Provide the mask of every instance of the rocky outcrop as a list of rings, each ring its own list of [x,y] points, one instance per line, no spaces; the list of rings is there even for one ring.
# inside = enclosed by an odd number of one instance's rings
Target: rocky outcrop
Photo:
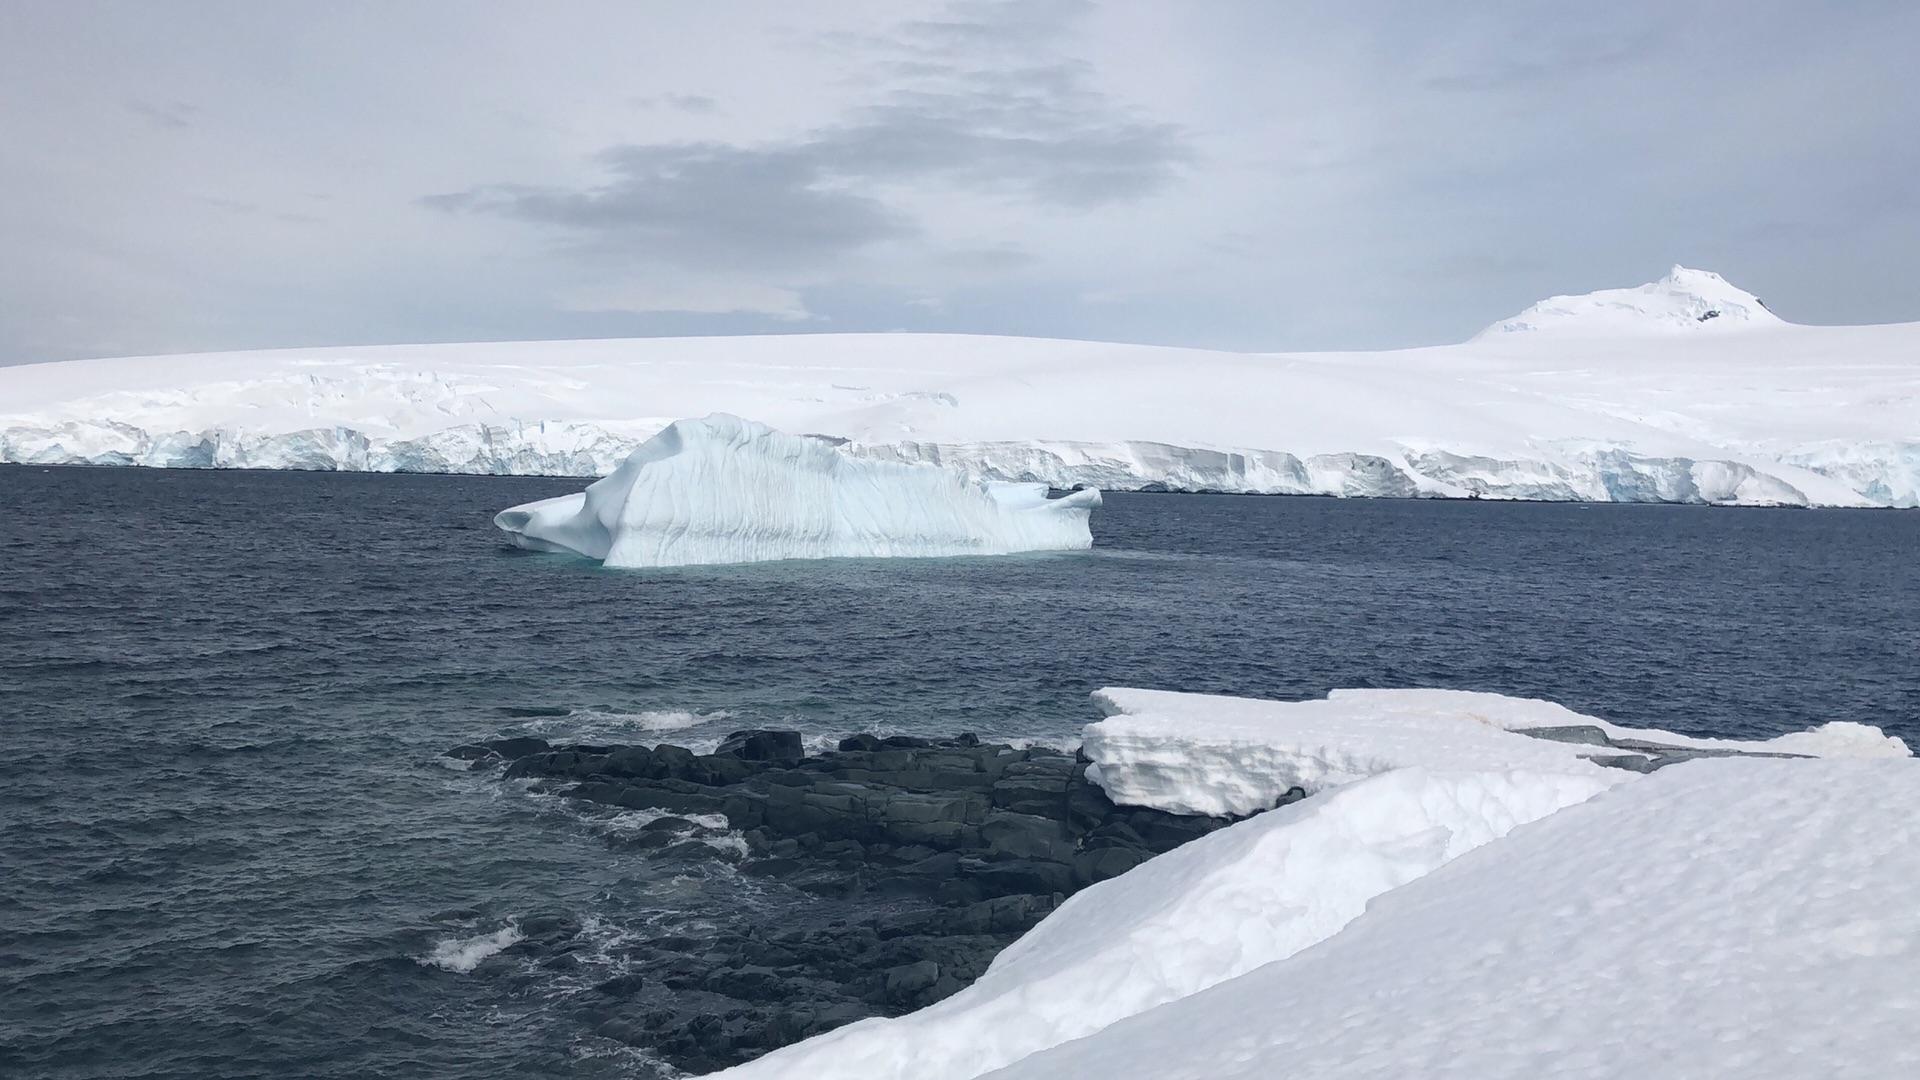
[[[691,1072],[721,1068],[862,1017],[904,1013],[942,999],[978,978],[999,951],[1075,892],[1232,822],[1115,805],[1086,776],[1087,762],[1059,751],[985,743],[970,734],[943,740],[855,735],[831,752],[807,757],[795,732],[738,732],[706,756],[675,746],[553,746],[526,737],[458,747],[448,754],[563,796],[662,814],[635,841],[640,848],[714,850],[689,839],[720,819],[745,842],[742,874],[780,882],[843,905],[845,917],[806,929],[783,929],[761,920],[719,929],[709,937],[660,938],[634,951],[627,971],[599,988],[593,1017],[599,1034],[644,1048]]]

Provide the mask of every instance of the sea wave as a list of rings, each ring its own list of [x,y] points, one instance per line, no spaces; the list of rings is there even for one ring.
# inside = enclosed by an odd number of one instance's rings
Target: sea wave
[[[511,924],[495,932],[464,938],[445,939],[437,943],[429,953],[415,959],[421,964],[460,974],[470,973],[488,958],[501,952],[525,938],[518,924]]]

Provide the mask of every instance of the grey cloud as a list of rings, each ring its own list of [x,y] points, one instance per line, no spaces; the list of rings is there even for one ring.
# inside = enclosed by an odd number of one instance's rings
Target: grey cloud
[[[1661,35],[1652,28],[1629,29],[1613,28],[1585,32],[1563,27],[1543,29],[1529,27],[1527,32],[1505,36],[1491,35],[1470,55],[1454,59],[1446,65],[1452,69],[1427,78],[1423,83],[1431,89],[1462,91],[1498,91],[1544,81],[1564,79],[1592,71],[1620,66],[1642,58],[1656,47]]]
[[[823,131],[803,149],[836,175],[865,178],[935,178],[965,186],[1005,189],[1044,203],[1073,207],[1092,207],[1149,195],[1167,186],[1192,156],[1178,127],[1119,116],[1107,100],[1081,88],[1079,66],[1060,64],[1008,73],[982,73],[971,77],[966,92],[902,91],[886,103],[862,110],[851,123]]]
[[[1056,39],[1079,19],[1091,13],[1093,5],[1085,0],[959,0],[947,6],[946,17],[910,20],[898,27],[898,35],[905,43],[916,44],[936,54],[945,55],[981,49],[994,50],[1027,48]]]
[[[707,143],[622,145],[601,153],[615,177],[590,191],[498,185],[422,200],[440,209],[486,212],[563,228],[583,237],[582,252],[627,255],[704,268],[774,268],[827,259],[918,231],[913,222],[869,192],[874,184],[905,182],[986,192],[1064,208],[1087,209],[1148,196],[1168,186],[1193,157],[1181,128],[1134,117],[1112,99],[1090,88],[1087,66],[1046,54],[1046,43],[1082,4],[973,4],[958,6],[952,20],[911,23],[901,29],[885,67],[892,81],[910,71],[909,84],[835,123],[789,141],[754,148]],[[1008,64],[995,47],[1012,39],[1038,50],[1037,57]]]
[[[163,128],[178,129],[191,127],[194,115],[199,111],[195,106],[180,102],[158,104],[135,98],[127,101],[126,108]]]
[[[631,255],[688,267],[725,268],[747,263],[785,268],[849,251],[911,231],[907,223],[874,198],[824,186],[821,169],[803,155],[784,150],[763,151],[711,144],[617,147],[601,156],[616,178],[602,187],[584,191],[502,185],[422,200],[440,209],[490,212],[522,220],[561,227],[588,238],[579,250],[590,256]]]
[[[1025,250],[1011,246],[958,250],[945,253],[936,258],[936,263],[967,273],[989,275],[996,275],[1024,268],[1038,262],[1036,256]]]
[[[638,97],[630,99],[630,103],[636,107],[648,109],[663,107],[691,114],[706,114],[718,111],[719,103],[715,98],[706,95],[669,93],[658,97]]]

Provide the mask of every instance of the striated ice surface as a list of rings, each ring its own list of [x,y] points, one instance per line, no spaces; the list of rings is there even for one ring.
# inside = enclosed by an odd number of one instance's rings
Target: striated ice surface
[[[855,458],[944,465],[985,481],[1185,491],[1803,506],[1920,506],[1920,325],[1816,327],[1787,324],[1717,275],[1682,269],[1648,286],[1546,300],[1460,345],[1370,353],[1253,354],[1090,342],[931,334],[827,335],[391,346],[112,359],[0,367],[0,462],[605,476],[676,417],[726,412],[834,441]]]
[[[840,557],[985,555],[1090,548],[1089,514],[1100,502],[1098,490],[1084,490],[1051,500],[1043,484],[986,484],[936,466],[873,461],[849,456],[824,440],[784,434],[757,423],[718,413],[705,419],[677,421],[638,448],[612,474],[576,494],[502,510],[494,520],[518,545],[536,550],[574,552],[619,568]]]

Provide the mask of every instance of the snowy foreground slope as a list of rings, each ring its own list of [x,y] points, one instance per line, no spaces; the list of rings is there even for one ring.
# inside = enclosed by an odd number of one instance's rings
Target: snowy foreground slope
[[[580,475],[603,475],[674,419],[727,411],[790,432],[846,439],[849,452],[881,460],[947,462],[986,479],[1100,487],[1382,496],[1432,495],[1761,504],[1920,505],[1920,324],[1856,327],[1790,326],[1718,276],[1679,268],[1651,286],[1548,300],[1459,345],[1378,353],[1250,354],[1085,342],[950,335],[824,335],[366,347],[96,360],[0,368],[0,461]]]
[[[961,1080],[981,1076],[1124,1078],[1304,1075],[1627,1075],[1617,1062],[1660,1075],[1818,1075],[1807,1056],[1753,1068],[1750,1049],[1718,1041],[1774,1025],[1756,1045],[1829,1038],[1865,1076],[1907,1060],[1920,1034],[1920,980],[1909,975],[1920,924],[1906,898],[1920,879],[1913,835],[1920,805],[1920,768],[1902,743],[1864,725],[1839,724],[1758,744],[1617,727],[1546,702],[1446,691],[1338,691],[1327,700],[1287,703],[1111,688],[1096,695],[1113,716],[1087,729],[1087,747],[1115,801],[1193,809],[1221,799],[1238,811],[1271,804],[1282,789],[1253,779],[1268,771],[1316,789],[1308,798],[1250,818],[1082,891],[1004,952],[974,985],[913,1015],[854,1023],[720,1074],[734,1080]],[[1736,757],[1682,761],[1651,774],[1600,765],[1627,746]],[[1793,980],[1809,974],[1840,980],[1857,957],[1899,959],[1861,969],[1867,990],[1801,994]],[[1874,1030],[1819,1035],[1854,1011]],[[1748,987],[1771,996],[1746,1016]],[[1670,1053],[1666,1067],[1645,1046]]]
[[[1559,812],[1380,897],[1347,928],[1313,948],[991,1073],[998,1080],[1236,1079],[1283,1076],[1519,1078],[1892,1077],[1920,1075],[1920,847],[1920,764],[1910,760],[1793,761],[1733,759],[1686,762]]]
[[[722,413],[699,420],[679,420],[642,445],[615,472],[578,493],[503,510],[494,520],[517,545],[534,550],[574,552],[619,568],[837,557],[982,555],[1091,548],[1090,512],[1101,500],[1092,488],[1050,500],[1043,484],[984,484],[948,468],[856,458],[821,440],[791,436]]]

